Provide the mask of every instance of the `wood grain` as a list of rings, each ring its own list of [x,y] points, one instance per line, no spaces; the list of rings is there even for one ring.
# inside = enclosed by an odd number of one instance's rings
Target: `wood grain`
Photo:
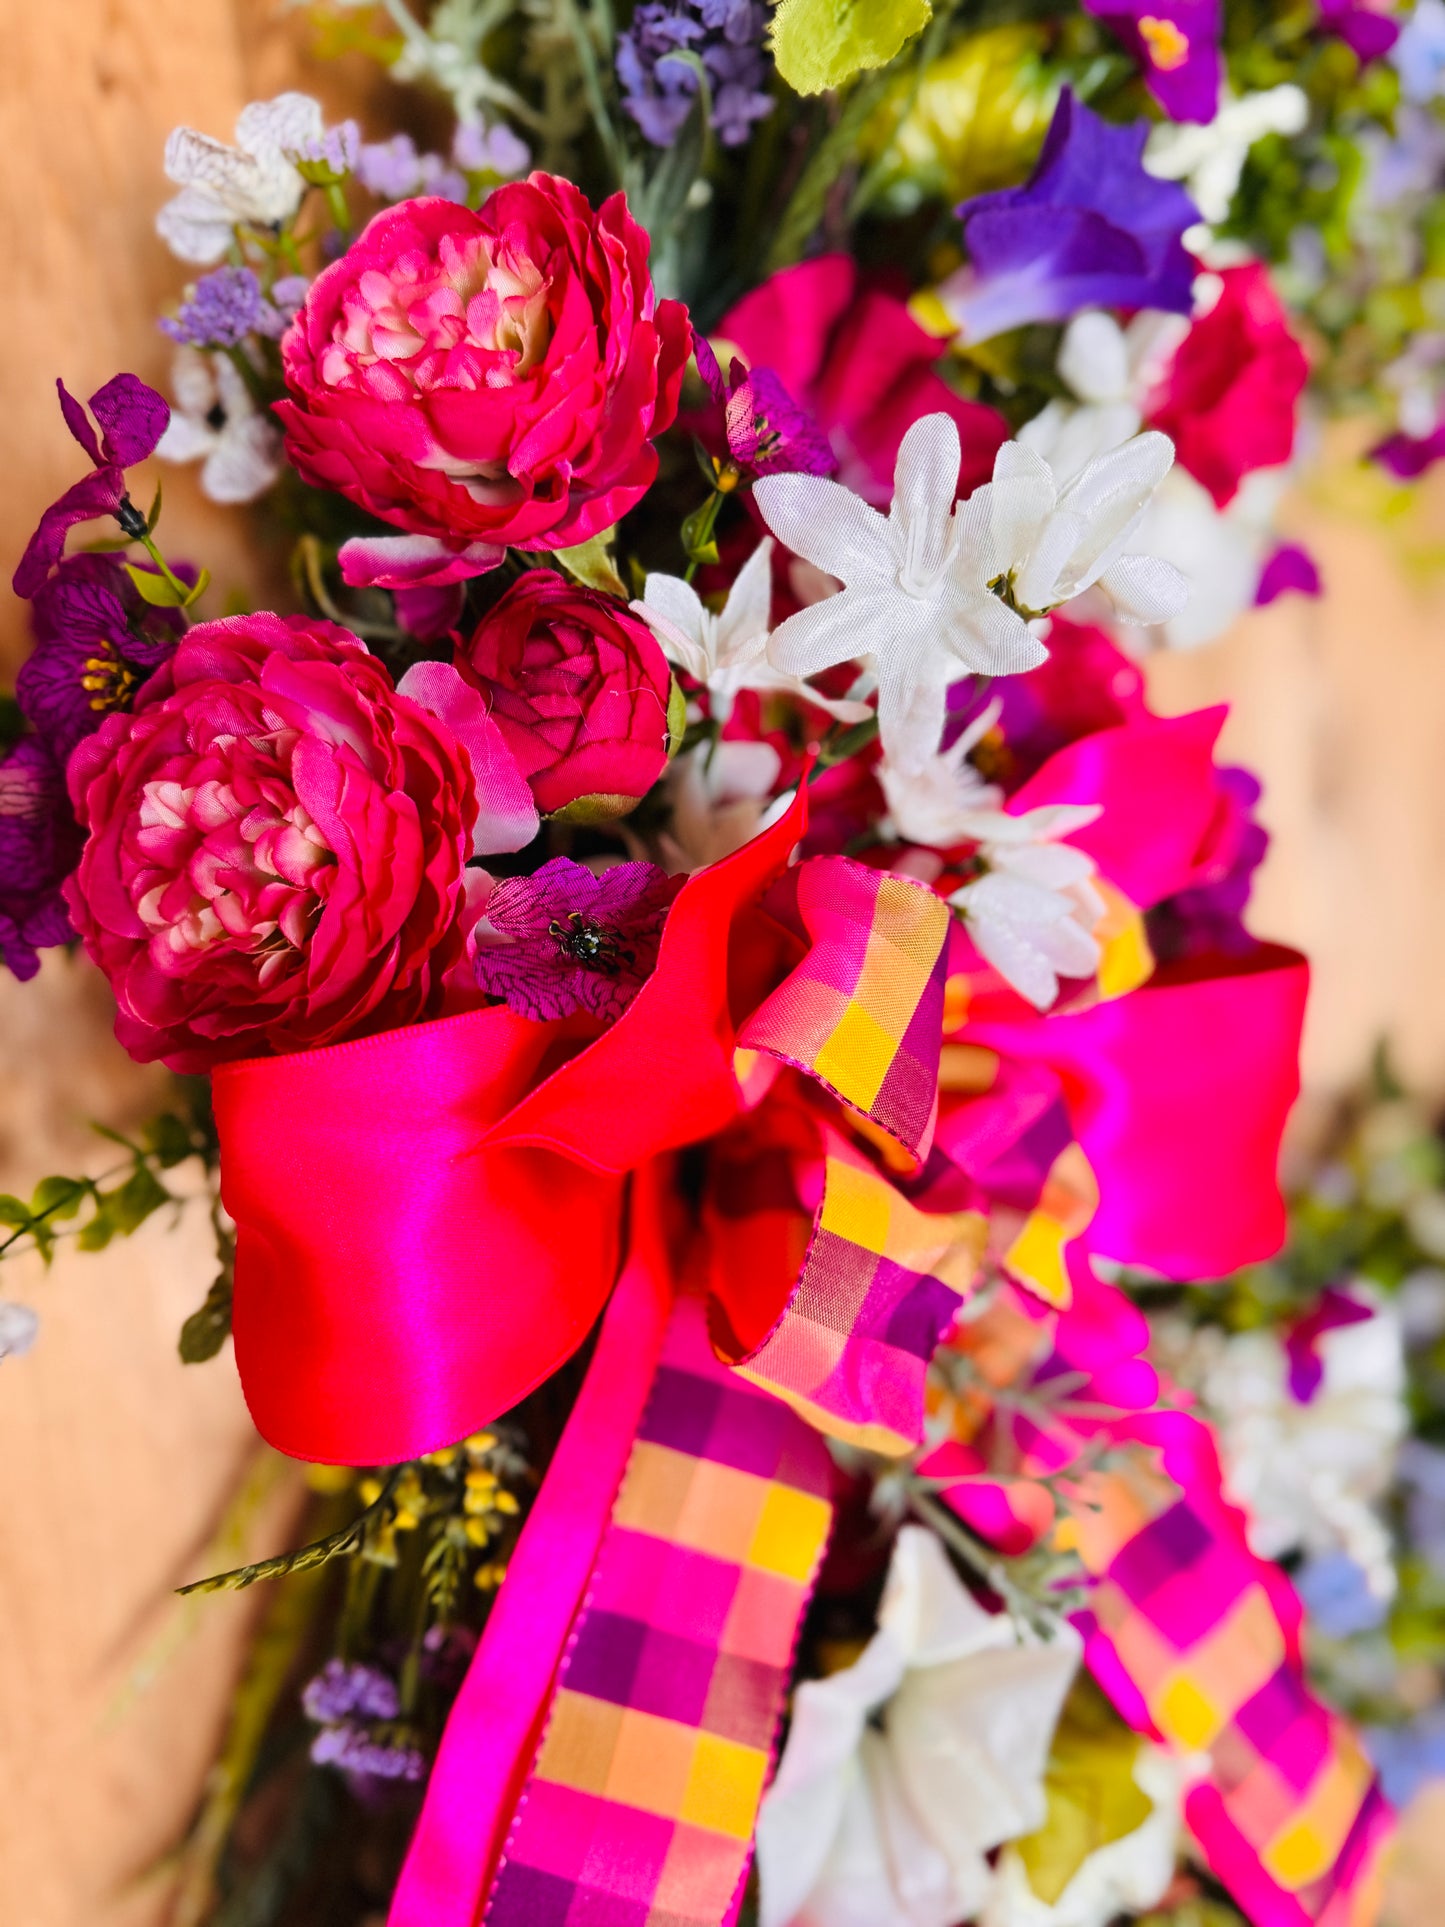
[[[246,1601],[206,1600],[180,1640],[169,1589],[197,1571],[204,1544],[256,1447],[228,1359],[181,1369],[174,1334],[211,1275],[205,1230],[196,1217],[173,1233],[157,1222],[129,1246],[14,1281],[43,1311],[42,1341],[29,1358],[0,1366],[0,1626],[0,1919],[17,1927],[160,1927],[167,1880],[141,1877],[180,1836],[215,1744],[248,1612]],[[1319,606],[1292,601],[1251,618],[1230,641],[1194,657],[1156,660],[1149,680],[1166,709],[1231,700],[1226,748],[1264,774],[1274,847],[1260,888],[1256,926],[1309,949],[1317,965],[1307,1067],[1315,1091],[1341,1087],[1359,1074],[1377,1034],[1390,1032],[1407,1071],[1445,1093],[1445,1004],[1436,987],[1445,922],[1441,885],[1445,835],[1445,657],[1439,581],[1428,566],[1445,530],[1445,495],[1433,488],[1404,522],[1349,467],[1350,446],[1333,439],[1292,513],[1326,565],[1331,593]],[[49,382],[58,373],[82,396],[121,367],[163,382],[167,352],[153,319],[186,277],[153,236],[164,135],[183,119],[225,137],[244,101],[299,82],[385,128],[384,87],[366,68],[317,69],[306,61],[294,16],[266,0],[0,0],[7,77],[0,91],[0,240],[8,267],[0,556],[14,559],[41,509],[77,472]],[[141,1115],[159,1087],[110,1043],[107,993],[82,963],[52,953],[37,985],[0,984],[0,1189],[97,1155],[84,1120]],[[276,567],[239,517],[203,503],[190,476],[166,470],[165,537],[171,554],[203,556],[224,591],[264,585]],[[0,671],[12,670],[24,647],[23,611],[0,592]],[[260,1528],[266,1551],[283,1542],[284,1507]],[[1421,1848],[1410,1859],[1419,1922]],[[147,1669],[159,1642],[175,1645],[165,1665]]]

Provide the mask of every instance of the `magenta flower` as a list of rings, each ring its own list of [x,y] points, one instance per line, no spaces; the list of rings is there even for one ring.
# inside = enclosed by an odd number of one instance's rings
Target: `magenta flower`
[[[26,719],[63,765],[80,739],[98,729],[110,712],[130,708],[135,695],[150,673],[175,652],[184,625],[178,611],[147,606],[119,563],[107,555],[81,554],[63,558],[54,574],[37,591],[31,609],[37,645],[17,676],[16,693]],[[184,565],[176,570],[183,579],[194,579]]]
[[[1084,0],[1085,10],[1103,20],[1137,59],[1150,93],[1171,119],[1178,122],[1209,123],[1217,114],[1223,71],[1220,38],[1222,27],[1220,0]]]
[[[710,344],[699,334],[693,343],[698,370],[721,414],[729,453],[739,468],[753,476],[790,472],[829,476],[838,468],[837,459],[825,434],[809,413],[794,400],[778,376],[768,367],[751,370],[739,356],[732,359],[726,380]]]
[[[959,207],[970,263],[941,286],[939,296],[969,341],[984,340],[1031,322],[1066,321],[1085,308],[1153,309],[1189,314],[1196,264],[1183,245],[1182,234],[1199,220],[1198,210],[1182,186],[1147,174],[1141,161],[1149,124],[1112,125],[1085,108],[1064,88],[1035,168],[1026,185],[975,197]]]
[[[61,408],[69,431],[91,461],[94,470],[46,509],[13,576],[14,594],[25,599],[33,597],[63,553],[68,530],[77,523],[105,515],[115,515],[127,535],[143,533],[143,519],[128,501],[124,471],[152,455],[170,419],[170,409],[164,398],[132,374],[121,373],[90,397],[89,407],[100,430],[99,437],[79,402],[57,381]]]
[[[583,1009],[610,1023],[621,1016],[656,965],[663,926],[674,898],[685,880],[646,862],[622,863],[597,876],[583,865],[558,857],[530,876],[501,881],[487,902],[485,922],[478,932],[475,966],[479,987],[521,1015],[543,1022]]]
[[[63,774],[47,746],[36,737],[23,737],[0,753],[0,957],[17,978],[28,981],[39,970],[38,950],[75,940],[75,933],[59,887],[78,861],[82,840],[67,799]]]

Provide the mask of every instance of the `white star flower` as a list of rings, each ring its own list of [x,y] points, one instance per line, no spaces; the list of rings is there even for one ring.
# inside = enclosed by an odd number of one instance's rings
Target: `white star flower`
[[[746,689],[784,693],[814,704],[841,721],[856,724],[872,713],[864,702],[828,698],[801,680],[774,668],[766,658],[770,636],[772,540],[765,538],[739,573],[719,614],[708,610],[689,582],[663,574],[648,575],[643,598],[630,607],[648,623],[668,659],[711,692],[713,718],[725,723],[737,694]]]
[[[1129,549],[1156,490],[1173,464],[1174,446],[1167,436],[1152,430],[1098,456],[1061,487],[1049,463],[1033,449],[1018,442],[1005,443],[998,452],[989,492],[993,549],[992,576],[1007,582],[1014,604],[1032,614],[1044,614],[1098,584],[1124,622],[1158,623],[1177,615],[1187,601],[1187,584],[1171,563]]]
[[[241,110],[234,147],[185,126],[175,128],[167,139],[164,164],[167,177],[183,190],[162,207],[156,218],[157,231],[180,260],[204,266],[221,260],[231,245],[236,224],[273,228],[294,216],[306,192],[306,184],[290,158],[324,134],[320,103],[302,93],[287,92],[268,102],[253,102]]]
[[[977,840],[985,872],[948,898],[963,914],[978,952],[1024,997],[1042,1011],[1057,997],[1060,977],[1085,978],[1097,972],[1101,953],[1093,931],[1107,907],[1092,882],[1097,867],[1086,853],[1058,841],[1095,820],[1101,812],[1097,805],[1048,805],[1016,815],[980,811],[965,819],[962,833]]]
[[[208,355],[190,347],[177,352],[171,374],[176,405],[156,451],[161,458],[178,464],[202,460],[201,487],[210,499],[227,505],[253,501],[274,483],[281,470],[281,435],[275,426],[257,407],[240,372],[225,354]]]
[[[1003,799],[1003,790],[986,782],[978,770],[966,759],[997,721],[1002,705],[996,700],[969,725],[954,745],[934,756],[919,770],[899,770],[884,757],[875,770],[888,805],[892,830],[900,840],[932,848],[947,849],[968,834],[966,826],[973,813],[994,810]]]
[[[768,525],[793,553],[844,583],[843,591],[789,617],[774,632],[768,653],[773,666],[791,675],[806,677],[838,663],[866,659],[878,676],[880,733],[886,754],[899,769],[920,769],[937,750],[944,727],[947,687],[965,673],[1012,674],[1036,667],[1047,655],[1024,621],[990,590],[989,489],[956,503],[961,452],[957,426],[941,413],[923,417],[908,430],[898,452],[893,503],[887,517],[832,480],[797,473],[764,477],[754,486],[754,500]]]
[[[945,1927],[976,1914],[994,1880],[986,1856],[992,1849],[1041,1825],[1046,1814],[1043,1774],[1059,1713],[1079,1660],[1080,1636],[1064,1622],[1047,1642],[1026,1637],[1006,1614],[985,1613],[955,1575],[937,1538],[922,1528],[906,1525],[899,1533],[875,1636],[853,1667],[798,1687],[788,1742],[759,1814],[757,1838],[761,1927]]]
[[[1108,313],[1091,309],[1076,316],[1064,333],[1055,370],[1077,399],[1055,398],[1019,431],[1018,440],[1044,458],[1061,484],[1079,475],[1090,461],[1127,442],[1141,427],[1144,405],[1190,327],[1187,318],[1158,311],[1142,311],[1124,328]]]

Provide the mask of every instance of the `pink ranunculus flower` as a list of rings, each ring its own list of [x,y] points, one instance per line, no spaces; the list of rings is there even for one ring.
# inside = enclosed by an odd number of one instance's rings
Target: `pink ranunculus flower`
[[[469,753],[451,728],[394,687],[384,667],[348,632],[327,622],[260,614],[197,625],[143,687],[131,713],[115,713],[74,751],[68,771],[72,800],[88,840],[66,894],[76,928],[117,996],[117,1036],[133,1057],[194,1074],[232,1058],[304,1049],[425,1018],[438,1006],[445,970],[461,951],[463,880],[479,806]]]
[[[1294,448],[1298,402],[1308,379],[1308,361],[1262,262],[1252,262],[1221,270],[1221,290],[1215,304],[1191,326],[1147,411],[1148,425],[1172,436],[1178,462],[1206,489],[1219,509],[1232,501],[1246,473],[1288,462]]]
[[[566,812],[573,820],[602,820],[626,814],[663,774],[671,749],[673,684],[667,660],[648,626],[614,598],[570,584],[548,568],[526,571],[485,617],[457,656],[457,669],[486,699],[489,715],[522,772],[543,816]]]
[[[655,297],[648,266],[648,238],[617,193],[598,210],[567,180],[537,173],[496,189],[477,212],[442,199],[414,199],[379,213],[342,257],[317,278],[282,345],[290,398],[278,404],[289,456],[303,476],[455,558],[462,574],[493,566],[506,545],[549,550],[579,544],[616,523],[645,493],[658,470],[653,438],[672,424],[692,336],[684,305]],[[367,543],[365,579],[379,582],[384,541]],[[420,581],[415,541],[405,548],[406,582]]]

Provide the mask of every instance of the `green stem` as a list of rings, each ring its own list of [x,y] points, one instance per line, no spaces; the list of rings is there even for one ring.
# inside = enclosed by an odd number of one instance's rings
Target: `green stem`
[[[858,753],[876,738],[878,731],[878,719],[875,713],[863,721],[844,730],[831,733],[820,746],[818,757],[808,780],[815,780],[825,769],[830,768]]]
[[[622,181],[626,155],[609,113],[596,52],[587,19],[580,11],[576,0],[561,0],[561,9],[570,24],[590,113],[616,184]]]

